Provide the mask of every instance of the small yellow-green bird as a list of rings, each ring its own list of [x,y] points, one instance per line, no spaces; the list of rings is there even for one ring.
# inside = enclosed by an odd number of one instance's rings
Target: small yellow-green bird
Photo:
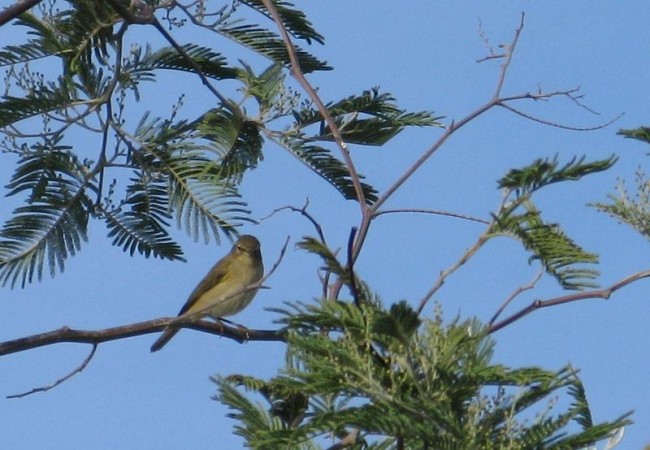
[[[219,261],[212,268],[193,291],[180,311],[179,316],[186,315],[209,316],[216,319],[236,314],[245,308],[252,301],[260,286],[254,287],[263,277],[263,265],[259,241],[252,235],[242,235],[235,243],[229,253]],[[152,352],[158,351],[180,330],[170,325],[150,348]]]

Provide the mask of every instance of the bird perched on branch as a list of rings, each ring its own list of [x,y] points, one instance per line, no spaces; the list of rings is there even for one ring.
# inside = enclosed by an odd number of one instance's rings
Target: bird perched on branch
[[[264,271],[259,241],[252,235],[242,235],[235,243],[229,253],[219,261],[212,268],[193,291],[178,315],[183,316],[195,315],[199,317],[209,316],[218,319],[236,314],[244,309],[253,299],[260,287],[256,285],[262,279]],[[160,350],[180,329],[172,325],[167,328],[151,347],[152,352]]]

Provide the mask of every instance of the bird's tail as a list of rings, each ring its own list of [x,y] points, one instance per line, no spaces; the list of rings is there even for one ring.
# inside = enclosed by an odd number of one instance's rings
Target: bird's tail
[[[174,328],[168,327],[163,333],[153,344],[150,349],[151,352],[155,352],[161,349],[165,345],[167,344],[169,340],[173,338],[174,336],[179,330],[178,328]]]

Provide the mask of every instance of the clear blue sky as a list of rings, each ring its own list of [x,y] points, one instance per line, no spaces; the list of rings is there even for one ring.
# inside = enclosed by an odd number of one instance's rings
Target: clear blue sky
[[[526,25],[504,90],[506,94],[581,87],[585,104],[601,114],[597,116],[565,100],[521,104],[521,109],[544,119],[578,127],[594,126],[625,112],[615,125],[593,132],[577,132],[542,126],[501,110],[488,113],[457,134],[393,198],[386,207],[440,209],[487,217],[501,199],[495,181],[508,170],[557,153],[565,161],[578,154],[600,159],[616,152],[621,158],[613,170],[576,183],[551,187],[537,199],[548,219],[560,222],[585,248],[601,255],[602,286],[650,266],[648,241],[584,204],[605,199],[620,177],[632,180],[636,168],[648,164],[644,145],[615,136],[618,129],[650,124],[650,104],[647,100],[650,40],[646,2],[530,1],[397,2],[332,0],[325,2],[300,2],[316,27],[326,38],[326,47],[312,49],[336,69],[309,77],[327,102],[377,85],[396,96],[401,106],[413,110],[432,110],[450,120],[463,117],[491,96],[499,62],[475,63],[487,53],[477,27],[478,23],[494,45],[510,41],[522,11],[526,13]],[[149,354],[154,335],[102,344],[87,370],[52,391],[10,401],[3,397],[50,383],[79,364],[91,349],[85,345],[61,344],[0,358],[0,446],[4,449],[240,449],[224,407],[209,398],[216,393],[210,375],[240,373],[271,377],[283,362],[284,346],[276,343],[237,343],[184,329],[161,353]],[[595,420],[608,420],[634,408],[636,424],[628,428],[621,449],[640,449],[650,442],[650,403],[647,323],[650,316],[649,281],[626,288],[607,301],[592,300],[541,311],[497,333],[496,360],[512,366],[535,365],[557,370],[568,362],[581,369]],[[94,224],[82,252],[67,263],[66,273],[19,290],[0,290],[0,341],[62,327],[98,329],[175,314],[199,279],[228,248],[192,242],[181,235],[189,261],[185,264],[130,257],[108,244],[102,224]],[[453,263],[483,230],[476,224],[435,216],[389,215],[376,221],[356,270],[388,303],[405,298],[416,304],[442,271]],[[246,177],[242,190],[257,219],[284,205],[302,206],[308,196],[311,213],[324,225],[330,245],[344,247],[350,227],[359,223],[358,208],[335,193],[282,150],[269,143],[262,165]],[[513,241],[492,241],[435,296],[448,317],[476,315],[486,321],[513,289],[528,282],[537,270]],[[308,300],[318,295],[317,259],[291,247],[282,264],[252,305],[236,319],[250,328],[272,328],[274,315],[264,309],[287,300]],[[357,148],[352,152],[360,171],[379,189],[385,188],[438,137],[440,129],[408,131],[384,148]],[[294,242],[314,231],[296,214],[283,213],[241,230],[261,238],[266,265],[273,264],[287,234]],[[187,116],[208,97],[196,79],[181,77],[168,89],[181,87],[187,93]],[[165,111],[180,91],[163,94],[152,89],[143,95],[142,110]],[[563,294],[549,279],[536,292],[520,296],[515,306]],[[6,185],[12,166],[0,165],[0,181]],[[0,220],[9,217],[12,204],[0,202]],[[14,30],[0,27],[0,43],[7,42]],[[180,35],[179,42],[195,41],[195,37]],[[94,143],[86,151],[93,156],[98,145]]]

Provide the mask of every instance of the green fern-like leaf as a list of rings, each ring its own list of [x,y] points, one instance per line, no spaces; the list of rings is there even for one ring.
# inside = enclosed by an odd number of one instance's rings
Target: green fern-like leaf
[[[284,88],[285,73],[281,64],[273,64],[263,71],[260,75],[256,75],[252,68],[246,64],[242,62],[244,69],[240,75],[240,79],[245,85],[245,94],[254,97],[257,101],[260,107],[261,115],[266,111],[270,110],[277,105],[276,98],[283,92]]]
[[[263,141],[258,123],[245,118],[241,115],[237,116],[227,109],[213,109],[204,115],[197,127],[201,137],[212,142],[220,155],[219,166],[224,178],[237,182],[241,181],[244,171],[250,169],[254,169],[263,157],[262,151]]]
[[[46,22],[40,19],[28,12],[21,15],[14,23],[15,26],[22,26],[31,29],[27,32],[34,38],[22,45],[5,47],[0,53],[0,65],[7,65],[23,63],[46,57],[52,55],[56,55],[62,57],[70,54],[73,51],[61,40],[61,36],[55,28],[52,23]]]
[[[166,47],[154,52],[147,46],[144,50],[141,48],[131,51],[131,60],[124,65],[121,74],[123,83],[128,86],[133,86],[139,81],[154,81],[156,70],[174,70],[192,73],[197,69],[189,63],[185,57],[172,47]],[[218,80],[237,78],[240,70],[228,66],[225,57],[211,49],[194,44],[185,44],[181,48],[196,64],[206,77]]]
[[[535,367],[513,369],[491,363],[493,343],[482,325],[475,320],[443,324],[441,320],[412,323],[412,311],[400,304],[386,311],[378,304],[363,304],[358,307],[348,302],[321,300],[310,304],[290,304],[280,321],[290,329],[288,343],[291,360],[284,372],[267,382],[239,377],[228,378],[232,388],[242,385],[263,395],[273,412],[273,402],[289,399],[288,410],[292,410],[291,393],[298,393],[310,398],[307,411],[285,416],[294,419],[294,427],[274,426],[268,420],[252,422],[260,414],[240,397],[227,401],[245,417],[237,416],[248,432],[245,444],[255,448],[263,441],[267,448],[290,448],[308,442],[316,443],[319,436],[334,436],[342,438],[352,429],[359,430],[359,445],[369,448],[394,448],[398,439],[404,448],[423,449],[506,449],[517,450],[559,448],[578,449],[609,437],[615,426],[625,426],[625,418],[599,424],[592,424],[577,432],[570,427],[570,421],[591,416],[590,412],[580,410],[588,407],[582,396],[570,390],[577,385],[575,371],[568,366],[556,372]],[[393,333],[378,324],[388,316],[415,332]],[[552,406],[556,397],[568,393],[577,401],[557,414]],[[304,243],[334,266],[333,255],[316,242]]]
[[[357,200],[356,192],[347,167],[338,159],[331,154],[331,151],[323,147],[311,144],[305,140],[298,137],[291,136],[284,139],[282,144],[290,151],[302,162],[337,189],[342,194],[345,199],[352,200]],[[370,204],[377,200],[377,191],[369,184],[361,182],[361,187],[365,197],[366,202]],[[362,175],[358,176],[363,179]]]
[[[561,166],[557,156],[552,159],[538,159],[528,166],[521,169],[512,169],[502,178],[498,182],[499,188],[504,188],[517,193],[522,197],[528,196],[538,189],[550,184],[564,181],[577,180],[587,175],[604,171],[613,166],[617,160],[617,157],[613,155],[606,159],[584,163],[586,157],[574,158],[567,163]]]
[[[0,104],[0,127],[4,127],[34,116],[56,110],[64,109],[72,105],[75,100],[75,92],[69,88],[66,83],[63,83],[55,88],[43,87],[37,91],[31,93],[23,98],[10,96],[5,97]]]
[[[115,40],[113,26],[119,18],[115,10],[106,2],[97,2],[89,0],[72,0],[74,7],[63,11],[55,17],[57,31],[66,38],[66,46],[72,50],[66,59],[66,69],[75,74],[84,67],[90,67],[94,65],[92,58],[94,54],[98,61],[103,61],[109,53],[109,48]]]
[[[14,175],[8,186],[10,196],[25,191],[29,192],[28,205],[14,209],[13,217],[6,222],[0,233],[0,281],[4,284],[10,283],[13,288],[19,279],[22,287],[36,278],[40,280],[46,265],[53,277],[57,271],[63,271],[66,259],[77,252],[81,247],[81,242],[87,240],[86,233],[89,214],[93,204],[86,194],[86,189],[92,189],[89,176],[84,175],[87,171],[65,147],[48,144],[22,158]]]
[[[250,221],[248,215],[250,211],[245,208],[246,203],[240,200],[240,195],[232,184],[224,180],[223,175],[214,161],[207,160],[200,155],[181,154],[164,160],[164,166],[170,178],[170,204],[175,213],[178,225],[185,229],[195,241],[201,238],[207,243],[212,235],[219,242],[219,232],[229,236],[235,234],[236,223],[240,221]]]
[[[583,249],[566,235],[557,224],[550,224],[543,221],[540,211],[530,202],[523,204],[524,212],[516,213],[511,208],[495,219],[495,223],[491,232],[495,235],[507,235],[513,237],[521,242],[525,249],[532,253],[530,260],[539,260],[546,272],[555,277],[558,282],[563,288],[574,290],[597,286],[591,281],[598,276],[598,271],[581,267],[583,264],[598,264],[598,256]]]
[[[52,55],[53,53],[44,47],[40,42],[35,41],[31,41],[24,44],[16,46],[6,46],[0,52],[0,66],[4,66],[25,63],[48,57]]]
[[[223,34],[245,46],[273,60],[286,66],[290,64],[289,56],[284,43],[276,34],[267,30],[254,25],[239,25],[220,28],[219,31]],[[305,73],[317,71],[331,70],[332,68],[309,53],[296,46],[297,57],[301,70]]]
[[[172,218],[168,208],[167,186],[159,181],[150,180],[141,173],[140,176],[132,179],[132,183],[127,189],[127,196],[120,208],[114,211],[105,212],[107,226],[109,230],[108,238],[113,238],[113,245],[120,246],[132,256],[136,251],[148,258],[151,254],[162,259],[179,260],[184,261],[182,249],[169,235],[166,229],[169,225],[168,220]]]
[[[131,159],[153,177],[165,176],[168,183],[169,204],[179,226],[183,228],[196,240],[201,238],[208,243],[211,236],[219,243],[221,233],[230,236],[236,234],[235,227],[242,221],[250,221],[249,215],[250,211],[245,208],[246,204],[241,200],[235,184],[220,164],[220,158],[215,158],[213,150],[196,144],[198,122],[181,121],[177,123],[157,120],[148,121],[145,114],[138,127],[135,135],[140,146],[132,151]]]
[[[635,174],[636,192],[630,194],[622,180],[618,186],[617,193],[609,195],[611,203],[597,203],[593,205],[598,209],[608,214],[621,222],[630,226],[646,238],[650,240],[650,180],[643,171],[639,169]]]
[[[348,282],[350,281],[350,276],[346,267],[340,263],[336,257],[326,245],[318,239],[310,237],[305,237],[295,245],[300,248],[306,250],[319,256],[322,260],[324,265],[323,265],[322,269],[326,271],[334,274]]]
[[[295,8],[291,2],[281,1],[274,1],[274,5],[280,16],[283,24],[286,28],[295,38],[303,40],[310,44],[314,41],[320,44],[324,44],[324,38],[313,27],[311,23],[303,12]],[[249,5],[251,7],[268,15],[268,11],[262,0],[242,0],[242,3]]]
[[[625,138],[629,138],[639,140],[646,143],[650,143],[650,127],[640,127],[635,129],[623,129],[619,130],[618,134],[624,136]]]
[[[344,141],[355,144],[381,146],[401,132],[405,127],[416,126],[442,126],[439,121],[440,117],[434,117],[430,112],[422,112],[410,113],[401,109],[396,105],[394,97],[388,93],[380,93],[378,87],[370,89],[357,96],[350,96],[338,102],[328,104],[327,108],[337,125]],[[333,139],[331,131],[324,122],[319,111],[313,108],[307,108],[301,111],[293,112],[297,127],[301,128],[318,123],[321,124],[319,132],[309,139],[315,140],[328,141]]]

